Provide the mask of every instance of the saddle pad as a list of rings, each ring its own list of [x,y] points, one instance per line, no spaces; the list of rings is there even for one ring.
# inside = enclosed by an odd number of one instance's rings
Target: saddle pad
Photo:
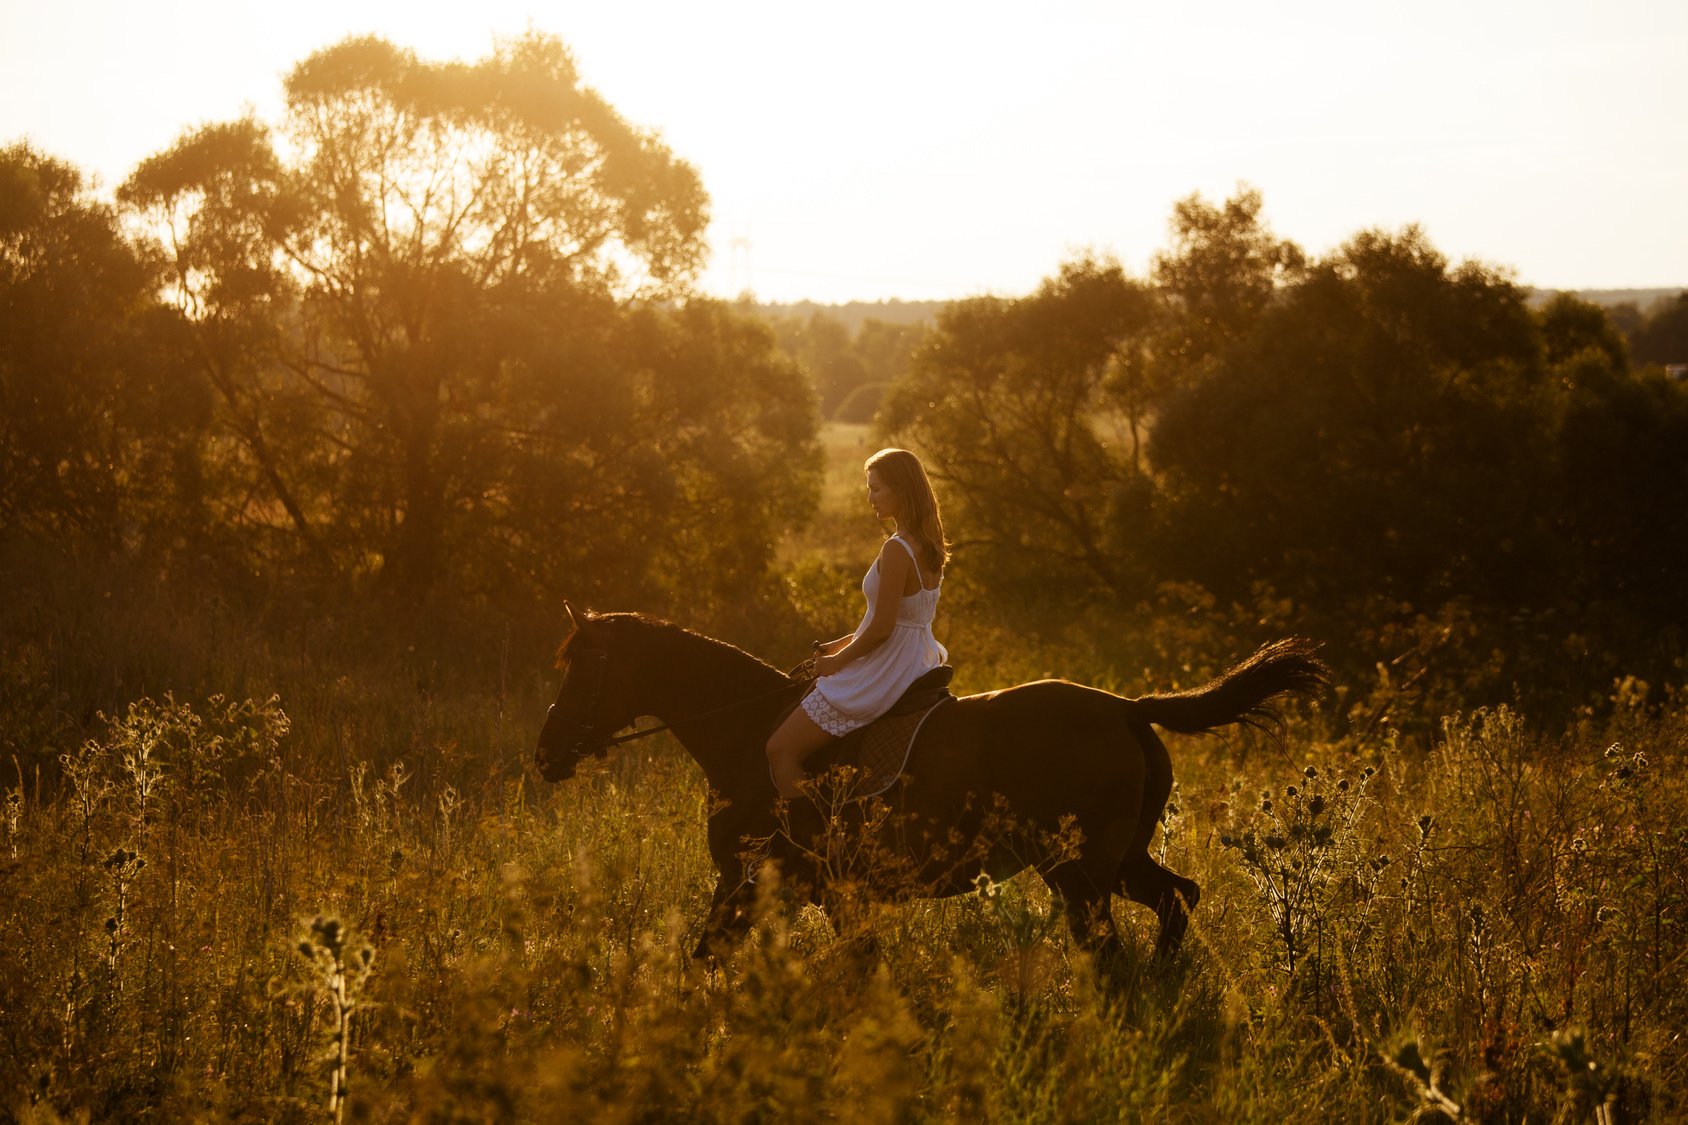
[[[947,697],[929,707],[905,714],[884,716],[855,733],[858,740],[852,746],[848,737],[836,761],[837,765],[851,766],[857,771],[850,781],[845,798],[854,801],[881,794],[891,787],[904,770],[922,726],[933,712],[951,700]]]

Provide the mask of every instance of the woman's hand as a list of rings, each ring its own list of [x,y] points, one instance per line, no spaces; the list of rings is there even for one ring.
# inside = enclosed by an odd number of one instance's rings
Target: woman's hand
[[[823,670],[823,662],[831,660],[844,650],[855,638],[854,633],[829,641],[815,641],[813,647],[813,667],[815,676],[829,675],[841,668],[846,661],[833,661]]]
[[[834,674],[842,668],[847,662],[843,660],[836,654],[824,654],[816,657],[814,665],[816,677],[822,677]]]

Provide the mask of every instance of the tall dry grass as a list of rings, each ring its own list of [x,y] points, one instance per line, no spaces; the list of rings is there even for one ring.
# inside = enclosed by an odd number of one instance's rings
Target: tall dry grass
[[[1131,956],[1106,979],[1071,942],[1058,906],[1035,877],[982,886],[974,896],[868,910],[844,932],[764,880],[752,939],[724,966],[690,962],[713,881],[702,832],[709,799],[696,766],[664,738],[629,746],[567,785],[547,788],[528,767],[532,741],[553,688],[544,637],[473,619],[394,622],[373,611],[275,612],[182,596],[124,568],[9,559],[36,595],[0,606],[0,827],[0,1113],[22,1120],[981,1120],[1673,1120],[1688,1114],[1688,1001],[1677,984],[1688,964],[1688,699],[1659,685],[1617,682],[1608,706],[1554,726],[1510,708],[1454,710],[1389,667],[1295,721],[1280,749],[1252,738],[1171,741],[1178,786],[1154,847],[1205,888],[1180,962],[1154,964],[1150,913],[1116,899]],[[1272,624],[1269,605],[1238,616],[1178,602],[1049,629],[1037,643],[1004,627],[959,582],[941,623],[968,691],[1054,672],[1132,693],[1200,682]],[[850,627],[860,577],[841,475],[829,555],[795,546],[788,597],[801,621]]]

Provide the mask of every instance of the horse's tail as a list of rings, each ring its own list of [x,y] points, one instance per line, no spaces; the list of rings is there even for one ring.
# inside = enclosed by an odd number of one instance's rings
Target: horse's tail
[[[1328,687],[1330,671],[1315,655],[1316,645],[1300,637],[1271,642],[1203,687],[1183,692],[1149,695],[1129,701],[1134,717],[1179,733],[1198,734],[1238,723],[1275,732],[1284,726],[1280,703],[1289,695],[1316,696]]]

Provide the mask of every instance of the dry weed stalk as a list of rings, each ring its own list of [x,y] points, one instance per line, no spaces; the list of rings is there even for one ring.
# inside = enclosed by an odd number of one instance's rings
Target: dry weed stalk
[[[343,1119],[344,1105],[349,1089],[350,1031],[352,1014],[363,1005],[362,994],[373,971],[376,950],[366,942],[353,936],[337,918],[318,916],[312,921],[309,933],[298,945],[299,952],[316,970],[316,983],[331,1005],[334,1021],[329,1053],[330,1079],[329,1111],[337,1123]]]

